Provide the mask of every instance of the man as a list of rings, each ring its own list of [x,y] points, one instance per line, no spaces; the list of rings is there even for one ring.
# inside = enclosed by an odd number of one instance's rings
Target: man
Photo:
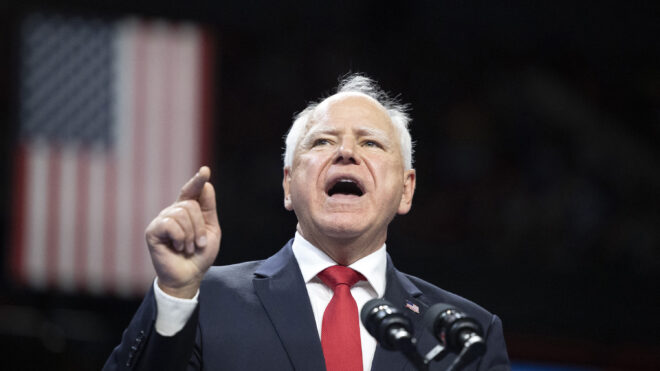
[[[221,235],[209,169],[204,167],[183,187],[176,202],[162,211],[147,228],[146,236],[157,279],[116,348],[105,365],[105,369],[129,369],[324,370],[414,370],[403,354],[382,349],[358,322],[357,314],[367,300],[383,297],[405,312],[414,323],[420,350],[426,352],[437,342],[421,327],[421,317],[430,305],[440,302],[455,306],[480,322],[488,345],[487,354],[468,365],[469,370],[509,369],[500,320],[475,304],[395,269],[385,250],[388,225],[396,214],[405,214],[411,209],[417,174],[412,167],[412,143],[407,127],[409,120],[403,107],[390,100],[371,80],[354,74],[343,81],[336,94],[310,106],[298,115],[286,138],[283,184],[285,209],[295,211],[298,222],[296,234],[280,251],[267,260],[210,268],[218,252]],[[449,356],[440,363],[433,364],[432,369],[445,370],[455,357]]]

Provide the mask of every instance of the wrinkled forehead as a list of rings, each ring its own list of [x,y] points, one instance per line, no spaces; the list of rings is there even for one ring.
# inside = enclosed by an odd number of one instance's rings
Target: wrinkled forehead
[[[302,137],[305,137],[313,126],[323,121],[332,114],[337,114],[349,112],[360,112],[364,114],[367,112],[378,120],[382,120],[390,124],[394,129],[394,125],[385,108],[375,99],[363,93],[357,92],[342,92],[331,96],[322,101],[314,110],[310,116],[310,120],[307,123]]]

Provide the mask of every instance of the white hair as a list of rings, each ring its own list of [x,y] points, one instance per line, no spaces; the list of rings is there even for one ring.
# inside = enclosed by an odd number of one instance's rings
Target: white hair
[[[381,90],[375,81],[367,77],[360,74],[352,74],[342,79],[337,89],[336,94],[343,93],[358,93],[363,94],[373,99],[383,107],[388,115],[399,136],[402,155],[405,169],[412,169],[413,159],[413,144],[408,128],[411,119],[407,113],[408,109],[407,105],[399,103],[396,99],[389,96],[385,91]],[[285,139],[284,166],[292,167],[294,153],[301,140],[309,129],[311,125],[311,120],[314,112],[319,105],[329,97],[319,101],[312,102],[302,111],[296,115],[293,123]]]

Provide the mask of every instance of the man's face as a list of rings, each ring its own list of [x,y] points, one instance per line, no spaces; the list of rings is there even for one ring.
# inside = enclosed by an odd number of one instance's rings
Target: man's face
[[[304,135],[295,151],[291,168],[285,168],[283,184],[285,195],[285,208],[295,211],[303,237],[311,241],[321,241],[326,238],[337,239],[352,239],[363,236],[370,240],[384,242],[388,224],[397,213],[404,214],[410,210],[415,184],[415,170],[404,170],[399,137],[389,117],[380,104],[361,94],[344,93],[333,96],[321,103],[312,116],[311,126]]]

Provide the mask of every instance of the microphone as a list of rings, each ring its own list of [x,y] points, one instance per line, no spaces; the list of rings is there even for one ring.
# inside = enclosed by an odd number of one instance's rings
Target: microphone
[[[368,331],[385,349],[392,350],[403,350],[402,347],[408,343],[416,342],[413,336],[413,328],[410,319],[407,317],[385,299],[373,299],[365,303],[361,311],[361,319],[363,324]]]
[[[479,323],[474,319],[450,305],[442,303],[438,303],[430,307],[424,316],[423,321],[425,326],[436,338],[442,345],[452,352],[459,353],[463,364],[466,364],[475,358],[484,354],[486,350],[486,344],[483,338],[483,331]]]
[[[411,320],[385,299],[372,299],[363,306],[360,317],[364,326],[383,348],[390,350],[395,350],[402,351],[407,358],[416,366],[418,370],[428,370],[428,366],[417,350],[416,345],[416,340],[413,335],[414,332]]]

